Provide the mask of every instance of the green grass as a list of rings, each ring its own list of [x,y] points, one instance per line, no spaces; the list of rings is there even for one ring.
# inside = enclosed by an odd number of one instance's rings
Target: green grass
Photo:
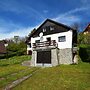
[[[62,65],[55,67],[47,68],[43,68],[41,69],[37,72],[31,77],[14,88],[12,89],[15,90],[90,90],[90,64],[88,63],[81,63],[83,62],[79,63],[78,65]]]
[[[14,81],[21,78],[30,74],[34,71],[38,69],[36,68],[29,68],[21,71],[19,71],[15,73],[15,72],[11,74],[4,76],[4,80],[3,78],[0,82],[0,88],[4,87],[5,86],[13,81]]]
[[[21,56],[16,56],[6,59],[0,59],[0,68],[2,66],[6,66],[15,64],[19,64],[24,61],[32,59],[30,58],[32,57],[28,55],[25,55]]]
[[[62,65],[54,67],[44,68],[42,68],[31,77],[14,88],[12,89],[15,90],[51,90],[49,89],[54,90],[90,90],[90,65],[89,63],[85,63],[81,62],[77,65]],[[2,88],[14,81],[30,74],[34,71],[38,69],[39,68],[32,68],[24,66],[21,65],[22,62],[28,60],[32,59],[31,58],[31,56],[17,56],[7,59],[0,60],[0,90],[2,90]]]
[[[26,55],[22,56],[16,56],[6,59],[1,59],[0,62],[0,90],[8,84],[15,80],[16,80],[30,74],[31,73],[35,70],[38,68],[32,68],[24,66],[23,66],[20,64],[24,61],[26,61],[31,59],[31,56],[26,56],[28,55],[24,56]]]
[[[27,69],[29,67],[22,66],[18,64],[14,65],[10,65],[5,67],[0,67],[0,78],[4,77],[10,74],[15,73],[22,70]]]

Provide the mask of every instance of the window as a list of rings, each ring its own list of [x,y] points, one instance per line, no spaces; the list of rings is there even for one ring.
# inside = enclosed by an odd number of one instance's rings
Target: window
[[[29,45],[30,49],[31,47],[31,42]]]
[[[51,41],[51,37],[49,37],[48,36],[47,41]]]
[[[31,43],[30,43],[26,46],[29,48],[31,48]]]
[[[52,26],[50,26],[50,30],[54,30],[54,27]]]
[[[43,28],[43,32],[46,32],[46,28]]]
[[[66,40],[66,36],[62,36],[58,37],[58,42],[65,42]]]
[[[36,40],[35,43],[39,43],[40,41],[41,40]]]

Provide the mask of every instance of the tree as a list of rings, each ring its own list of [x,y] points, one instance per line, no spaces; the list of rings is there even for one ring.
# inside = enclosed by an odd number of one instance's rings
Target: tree
[[[20,36],[14,36],[14,39],[15,43],[18,43],[20,38],[18,37]]]
[[[24,41],[20,41],[21,42],[17,43],[12,42],[14,43],[9,43],[9,46],[8,44],[7,49],[8,57],[15,56],[23,55],[26,54],[27,49],[26,51],[26,45]]]
[[[76,30],[77,30],[78,34],[80,31],[80,24],[76,22],[72,24],[71,27]]]
[[[78,40],[79,44],[85,44],[90,45],[90,34],[88,33],[89,34],[80,33],[78,36]]]
[[[29,36],[35,32],[36,31],[35,27],[29,34]]]

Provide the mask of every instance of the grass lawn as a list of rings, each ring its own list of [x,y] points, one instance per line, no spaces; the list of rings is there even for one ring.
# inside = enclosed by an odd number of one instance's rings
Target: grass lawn
[[[89,63],[85,63],[81,62],[77,65],[62,65],[54,67],[44,68],[42,68],[31,77],[14,88],[12,89],[15,90],[90,90],[90,65]]]
[[[30,58],[32,57],[28,55],[25,55],[21,56],[16,56],[6,59],[0,59],[0,68],[2,66],[6,66],[11,65],[20,64],[24,61],[32,59]]]
[[[22,62],[28,60],[32,59],[31,58],[31,56],[16,56],[8,59],[4,59],[0,60],[0,90],[8,84],[11,83],[11,82],[23,77],[30,74],[31,73],[35,70],[36,70],[36,68],[32,68],[24,66],[21,65]]]

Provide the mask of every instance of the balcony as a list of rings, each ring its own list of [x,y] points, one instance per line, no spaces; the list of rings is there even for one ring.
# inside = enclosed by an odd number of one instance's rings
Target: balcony
[[[47,41],[35,43],[33,43],[33,50],[40,49],[41,49],[54,48],[58,47],[57,46],[57,44],[55,40],[51,40],[53,41]]]

